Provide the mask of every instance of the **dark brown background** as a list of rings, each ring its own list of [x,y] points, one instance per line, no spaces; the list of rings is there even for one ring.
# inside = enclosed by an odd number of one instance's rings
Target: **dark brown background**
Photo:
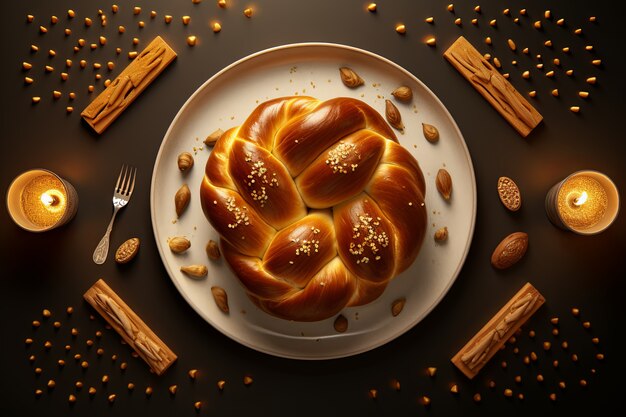
[[[456,27],[444,1],[378,1],[379,13],[364,12],[365,1],[256,1],[256,15],[250,20],[241,14],[248,2],[231,0],[232,7],[221,11],[212,0],[194,6],[190,0],[120,2],[121,12],[111,15],[109,1],[34,1],[4,2],[2,10],[2,128],[0,182],[3,192],[18,173],[36,167],[51,169],[72,182],[80,195],[78,216],[66,227],[42,234],[26,233],[12,223],[5,209],[0,211],[2,282],[0,409],[3,415],[194,415],[193,401],[204,401],[203,415],[415,415],[516,415],[558,413],[575,415],[612,409],[623,403],[624,359],[617,338],[623,330],[625,218],[622,214],[607,232],[584,238],[552,227],[544,212],[544,194],[555,183],[576,170],[590,168],[607,173],[624,193],[626,185],[623,121],[625,89],[621,13],[606,1],[481,1],[482,15],[473,13],[474,2],[457,2],[455,14],[463,19],[463,27]],[[274,358],[236,344],[205,323],[182,299],[164,270],[154,242],[149,213],[149,190],[153,163],[166,129],[183,103],[198,86],[224,66],[251,53],[277,45],[304,41],[327,41],[362,47],[399,63],[427,84],[450,110],[463,133],[473,159],[479,196],[475,235],[467,261],[456,282],[439,306],[411,331],[378,349],[346,359],[310,362]],[[78,60],[117,62],[113,77],[125,66],[133,35],[141,38],[141,48],[158,33],[165,38],[180,56],[100,138],[80,121],[79,113],[93,97],[85,93],[94,76],[93,69],[78,70]],[[538,99],[531,99],[546,121],[523,140],[442,57],[442,53],[461,33],[482,51],[499,56],[519,91],[538,90]],[[156,377],[109,331],[97,342],[107,351],[101,360],[84,344],[104,323],[87,319],[92,310],[82,301],[82,293],[98,278],[103,276],[179,355],[179,360],[163,377]],[[520,336],[518,356],[509,345],[471,382],[450,365],[449,359],[525,281],[530,281],[547,297],[547,303],[524,329],[536,329],[537,339]],[[138,185],[130,205],[120,213],[112,237],[113,248],[132,235],[143,239],[139,257],[131,264],[121,268],[110,260],[101,267],[90,260],[111,213],[110,196],[112,185],[122,161],[139,167]],[[530,234],[530,248],[523,262],[503,273],[489,266],[490,253],[502,237],[518,229]],[[494,190],[498,176],[514,177],[523,192],[523,208],[514,215],[503,209]],[[535,69],[536,58],[510,52],[505,41],[510,37],[542,56],[548,70],[554,56],[564,63],[551,80]],[[101,33],[109,39],[105,48],[73,54],[72,47],[80,36],[94,42]],[[36,332],[30,325],[46,307],[64,324],[56,333],[48,320]],[[568,23],[563,29],[550,20],[540,32],[531,27],[547,7]],[[24,86],[21,61],[33,62],[34,85]],[[77,378],[86,383],[73,408],[66,401]],[[57,387],[36,400],[33,392],[50,378],[57,380]],[[515,17],[524,6],[530,15],[516,25],[501,12],[507,6]],[[65,57],[75,60],[68,82],[58,80]],[[81,371],[70,355],[79,351],[91,364],[86,372]],[[77,91],[74,114],[65,115],[68,91]],[[522,355],[536,350],[540,360],[528,368],[522,364]],[[553,338],[548,318],[559,315],[561,336]],[[207,24],[212,17],[222,21],[223,31],[214,36]],[[505,386],[526,395],[523,401],[501,395]],[[192,32],[201,38],[198,47],[188,48],[184,38]],[[406,36],[396,35],[393,25],[401,20],[409,27]],[[437,35],[437,48],[426,47],[422,41],[427,34]],[[108,15],[108,26],[102,29],[96,13],[100,7]],[[186,377],[188,368],[200,368],[200,377],[193,383]],[[417,401],[422,394],[431,397],[432,405],[427,410]],[[599,84],[590,87],[583,82],[587,75],[597,75]],[[439,367],[434,380],[424,374],[426,366]],[[582,319],[576,319],[568,312],[573,305],[582,309]],[[175,382],[180,388],[175,397],[168,396],[167,387]],[[215,384],[219,378],[227,381],[226,390],[218,393]],[[447,392],[452,381],[459,385],[459,397]],[[392,378],[401,380],[401,392],[389,388]],[[541,350],[544,339],[554,343],[550,354]],[[578,99],[577,90],[591,91],[590,100]],[[43,66],[50,60],[56,71],[45,76]],[[253,375],[254,385],[243,387],[243,375]],[[143,395],[146,384],[155,387],[152,399]],[[71,22],[65,16],[69,6],[79,15]],[[91,29],[81,25],[85,15],[95,20]],[[71,326],[82,332],[75,341],[68,336]],[[48,338],[55,346],[46,354],[41,345]],[[91,384],[99,390],[92,400],[85,391]],[[106,372],[112,380],[105,388],[98,380]],[[106,393],[118,393],[114,406],[107,403]],[[596,55],[604,61],[600,69],[589,64]],[[368,399],[368,389],[378,388],[378,400]],[[54,88],[65,93],[61,100],[51,100]],[[193,17],[187,28],[179,20],[186,13]],[[133,5],[143,6],[141,17],[132,16]],[[22,340],[34,336],[36,344],[27,349]],[[58,370],[55,360],[67,357],[67,366]],[[480,391],[483,403],[474,405],[471,396]],[[172,25],[163,24],[164,13],[175,16]],[[522,80],[521,71],[529,68],[533,79]],[[130,363],[124,374],[117,367],[123,359]],[[38,54],[28,52],[31,42],[41,46]],[[70,319],[63,312],[69,304],[76,310]],[[138,386],[131,395],[125,387],[130,380]],[[39,23],[51,29],[45,36],[38,33]],[[558,86],[562,97],[554,99],[549,91]],[[538,371],[546,375],[543,385],[534,380]],[[586,390],[577,386],[580,377],[590,382]],[[24,23],[28,12],[37,16],[33,24]],[[55,27],[48,23],[53,13],[61,19]],[[32,95],[42,96],[42,103],[30,105]],[[582,106],[578,115],[568,112],[571,105]],[[557,403],[548,401],[549,392],[558,392]],[[116,34],[119,23],[127,26],[125,35]],[[45,52],[55,48],[58,56],[49,60]],[[576,70],[573,79],[563,74],[567,67]],[[581,320],[591,320],[592,329],[582,329]],[[66,355],[61,346],[72,343],[72,354]],[[574,28],[583,27],[584,37],[572,35]],[[115,59],[114,47],[122,46],[124,54]],[[485,35],[493,38],[492,48],[482,43]],[[584,52],[584,44],[594,44],[595,53]],[[602,364],[594,358],[599,351],[607,356]],[[498,384],[493,391],[485,386],[490,378]],[[42,366],[44,374],[36,378],[33,367]],[[572,55],[562,54],[560,47],[570,45]],[[35,366],[26,359],[33,352],[38,357]],[[562,339],[570,342],[569,352],[559,346]],[[595,335],[602,340],[597,348],[589,340]],[[542,46],[546,39],[553,39],[554,49]],[[572,363],[569,353],[578,353],[580,362]],[[494,17],[499,21],[496,30],[487,24]],[[150,9],[160,13],[154,21],[148,17]],[[567,382],[565,391],[555,387],[560,380]],[[598,17],[597,24],[586,22],[590,14]],[[145,29],[136,28],[140,18],[147,22]],[[62,34],[66,26],[74,31],[68,38]],[[512,380],[518,374],[524,378],[520,386]],[[435,26],[422,22],[432,14]],[[480,21],[477,28],[469,23],[474,16]],[[109,359],[112,353],[120,355],[116,364]],[[561,362],[557,370],[550,364],[555,358]],[[505,371],[498,363],[508,361]]]

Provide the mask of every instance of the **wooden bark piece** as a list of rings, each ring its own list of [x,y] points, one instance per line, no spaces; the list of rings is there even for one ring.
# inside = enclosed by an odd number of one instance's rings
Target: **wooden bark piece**
[[[525,138],[543,119],[536,109],[500,74],[498,70],[489,63],[462,35],[448,49],[443,55],[501,115]]]
[[[486,325],[451,359],[452,363],[468,377],[472,379],[502,346],[534,313],[546,300],[531,283],[526,283]]]
[[[83,297],[120,335],[159,376],[163,373],[176,361],[177,357],[170,349],[141,319],[101,278],[90,288],[86,291]]]
[[[82,118],[100,135],[138,96],[177,56],[173,49],[158,35],[121,73],[121,74],[86,107],[81,114]]]

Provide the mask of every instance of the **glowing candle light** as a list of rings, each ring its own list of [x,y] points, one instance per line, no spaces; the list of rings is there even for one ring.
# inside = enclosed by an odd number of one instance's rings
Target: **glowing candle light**
[[[616,218],[619,207],[619,198],[617,190],[613,182],[605,175],[596,171],[579,171],[569,176],[551,189],[546,198],[546,209],[550,220],[559,227],[581,234],[596,234],[606,229]]]
[[[16,178],[12,183],[7,193],[7,206],[12,219],[21,227],[30,231],[42,231],[49,230],[67,223],[76,213],[78,198],[75,190],[71,184],[51,172],[46,170],[37,169],[25,172]]]

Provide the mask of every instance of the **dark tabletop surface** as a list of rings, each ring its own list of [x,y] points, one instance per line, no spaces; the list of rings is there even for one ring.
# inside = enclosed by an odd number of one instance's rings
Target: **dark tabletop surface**
[[[457,2],[454,15],[446,10],[447,1],[379,1],[377,14],[367,13],[364,0],[252,1],[256,13],[250,20],[241,13],[249,2],[232,0],[224,11],[211,0],[192,5],[192,0],[119,2],[121,12],[112,15],[110,2],[31,1],[5,2],[2,8],[2,110],[0,184],[5,191],[16,174],[34,167],[48,168],[73,183],[80,197],[78,214],[67,226],[41,234],[25,232],[12,222],[6,210],[0,210],[2,335],[0,409],[4,416],[111,415],[194,415],[194,401],[203,401],[202,415],[461,415],[594,414],[623,404],[624,358],[618,338],[623,331],[625,215],[599,236],[583,237],[554,228],[545,215],[544,200],[547,189],[574,171],[589,168],[607,173],[622,191],[626,190],[626,144],[622,130],[624,100],[623,15],[610,1],[503,1]],[[322,361],[299,361],[268,356],[234,342],[211,327],[181,297],[164,269],[154,240],[150,216],[149,189],[155,157],[168,126],[184,102],[206,79],[237,59],[272,46],[306,41],[336,42],[367,49],[398,63],[423,81],[445,104],[464,135],[476,173],[478,206],[474,238],[464,267],[448,294],[428,316],[407,333],[377,349],[348,358]],[[103,87],[100,79],[92,96],[86,86],[94,81],[93,69],[78,70],[77,60],[116,62],[113,77],[126,65],[132,37],[139,37],[143,46],[159,34],[178,52],[178,58],[102,136],[96,136],[78,115]],[[443,51],[461,34],[481,50],[499,56],[519,92],[538,91],[533,103],[545,119],[525,140],[442,58]],[[105,325],[82,299],[83,292],[102,276],[180,357],[163,377],[151,374],[111,330],[98,339],[93,335]],[[449,359],[527,280],[533,283],[548,300],[529,322],[515,345],[508,345],[471,381],[455,369]],[[110,259],[99,267],[90,258],[111,214],[109,192],[122,160],[139,168],[138,182],[131,204],[119,214],[112,236],[112,249],[132,235],[143,241],[137,260],[121,268]],[[502,237],[517,230],[530,234],[530,249],[521,263],[501,273],[489,264],[491,252]],[[502,174],[515,179],[523,193],[523,208],[515,214],[503,209],[494,186]],[[104,34],[108,39],[106,47],[73,53],[72,47],[80,36],[92,41]],[[511,52],[505,44],[508,37],[531,49],[531,56]],[[23,85],[22,61],[32,62],[33,85]],[[552,80],[535,68],[539,52],[547,69],[554,67],[556,75]],[[58,76],[66,57],[75,60],[67,82]],[[71,356],[80,352],[91,366],[82,371]],[[207,24],[212,18],[222,22],[223,31],[215,36]],[[72,114],[65,114],[70,90],[77,93]],[[550,317],[560,317],[558,337],[551,335]],[[200,44],[190,49],[185,42],[187,34],[198,35]],[[538,361],[526,367],[521,359],[534,350]],[[408,26],[404,37],[393,30],[398,21]],[[424,45],[426,35],[436,35],[436,48]],[[439,368],[434,379],[424,374],[428,365]],[[108,26],[100,26],[98,8],[107,15]],[[186,372],[195,367],[201,372],[194,382]],[[182,14],[193,17],[188,28],[179,21]],[[587,101],[576,97],[580,89],[592,93]],[[56,71],[46,76],[42,67],[50,62]],[[53,319],[41,319],[43,308],[53,311]],[[243,375],[253,376],[253,385],[243,386]],[[162,22],[165,13],[175,16],[170,26]],[[584,83],[587,76],[599,77],[595,86]],[[456,382],[461,393],[455,397],[448,390]],[[215,387],[220,378],[227,382],[223,393]],[[543,20],[543,31],[532,28],[534,20]],[[419,403],[423,395],[432,399],[429,408]],[[132,16],[132,6],[143,6],[140,16]],[[71,339],[70,327],[81,329],[78,338]],[[389,386],[395,378],[402,384],[399,392]],[[87,15],[95,22],[90,29],[82,24]],[[61,90],[64,97],[53,101],[52,90]],[[67,8],[76,10],[74,21],[67,20]],[[553,349],[544,353],[541,344],[550,340]],[[50,378],[57,382],[53,391],[44,387]],[[555,18],[546,21],[542,14],[549,8]],[[531,80],[520,77],[525,68],[531,69]],[[149,384],[155,391],[149,399],[143,393]],[[31,96],[42,96],[40,104],[31,106]],[[573,104],[582,107],[579,115],[568,111]],[[582,310],[577,319],[569,312],[573,306]],[[175,397],[166,389],[173,384],[179,385]],[[92,399],[86,392],[90,385],[98,389]],[[379,398],[369,399],[368,390],[377,389]],[[42,320],[42,327],[33,330],[31,320]],[[46,339],[54,344],[48,353],[42,346]],[[110,393],[118,394],[114,405],[106,401]],[[123,36],[116,33],[120,23],[128,28]],[[77,404],[68,405],[68,395],[75,393]],[[103,373],[111,376],[108,385],[99,381]],[[603,59],[600,68],[590,64],[595,57]],[[76,380],[85,382],[82,391],[73,388]],[[502,395],[505,388],[514,390],[512,399]],[[36,339],[32,347],[23,345],[26,337]],[[106,351],[99,359],[94,350],[97,345]],[[483,396],[479,405],[471,399],[476,392]],[[35,14],[35,22],[26,24],[26,14]],[[423,22],[427,16],[435,16],[434,26]],[[47,58],[47,49],[56,49],[57,57]],[[31,43],[41,47],[35,55],[29,51]],[[116,45],[125,49],[118,58],[113,51]],[[39,24],[49,27],[46,35],[39,34]],[[89,338],[97,341],[93,349],[84,345]],[[62,323],[61,330],[53,330],[54,318]],[[62,369],[55,363],[64,357],[68,363]],[[568,67],[576,71],[572,78],[563,74]],[[67,305],[75,307],[72,317],[65,314]],[[551,89],[559,88],[560,98],[551,97]],[[554,57],[561,58],[561,68],[551,64]],[[137,385],[133,393],[125,389],[128,382]],[[123,373],[118,364],[126,361],[130,365]],[[33,393],[38,387],[45,391],[39,399]],[[52,14],[60,18],[56,25],[49,24]],[[565,18],[566,26],[556,26],[557,18]],[[159,12],[155,20],[149,18],[150,9]],[[493,38],[492,47],[483,43],[486,36]],[[521,8],[528,9],[528,17],[518,16]],[[545,375],[543,384],[536,381],[537,373]],[[462,27],[454,24],[455,16],[463,19]],[[482,14],[474,13],[475,4],[482,6]],[[572,54],[560,52],[568,44]],[[554,48],[542,45],[551,38]],[[582,37],[572,34],[580,26]],[[487,23],[495,17],[496,29]],[[547,397],[555,391],[556,403]],[[62,346],[72,344],[69,354]]]

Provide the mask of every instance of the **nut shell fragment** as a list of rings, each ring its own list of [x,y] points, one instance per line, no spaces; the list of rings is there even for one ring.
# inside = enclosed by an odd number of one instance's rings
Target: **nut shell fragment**
[[[434,238],[436,242],[443,242],[447,240],[448,236],[448,231],[447,227],[444,226],[436,231],[434,235]]]
[[[521,205],[521,194],[519,188],[513,180],[507,177],[503,176],[498,179],[497,188],[498,194],[500,199],[502,203],[508,210],[512,211],[516,211],[520,209]]]

